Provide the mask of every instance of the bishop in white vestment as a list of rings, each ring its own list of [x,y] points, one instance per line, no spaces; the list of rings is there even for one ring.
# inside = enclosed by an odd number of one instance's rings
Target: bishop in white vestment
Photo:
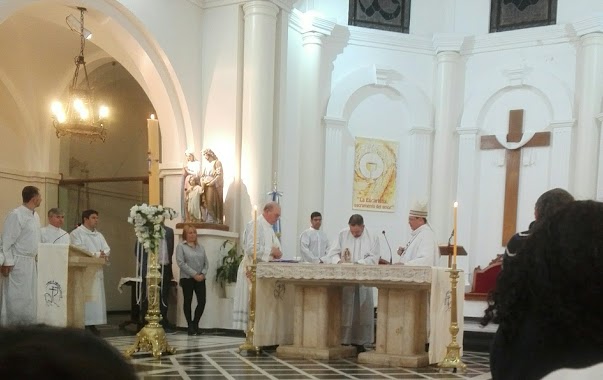
[[[65,231],[61,228],[64,222],[64,215],[62,211],[57,208],[53,208],[48,211],[48,218],[49,224],[41,229],[41,243],[58,244],[70,244],[69,233]]]
[[[40,204],[42,199],[38,189],[32,186],[26,186],[22,192],[23,204],[10,212],[6,219],[2,236],[2,273],[7,277],[3,277],[1,310],[0,312],[2,325],[31,324],[36,323],[37,313],[37,299],[36,295],[37,283],[37,270],[35,261],[40,240],[40,222],[38,214],[34,211]]]
[[[238,269],[233,311],[233,329],[246,331],[248,319],[249,285],[247,275],[248,266],[253,263],[254,231],[254,222],[256,231],[255,248],[258,262],[267,262],[273,259],[280,259],[282,256],[280,242],[274,231],[273,226],[278,220],[280,216],[281,209],[277,202],[269,202],[264,206],[263,213],[257,218],[257,222],[251,221],[247,223],[244,234],[243,241],[243,245],[244,257]]]
[[[372,288],[359,285],[343,287],[342,302],[342,313],[341,328],[342,344],[351,344],[359,346],[359,350],[363,350],[362,346],[372,343],[374,339],[374,305]],[[355,214],[350,217],[349,228],[343,229],[333,243],[329,253],[321,258],[322,263],[335,264],[345,261],[341,258],[348,252],[352,263],[356,264],[373,265],[378,264],[380,253],[378,235],[374,234],[364,227],[363,216]]]
[[[424,266],[438,266],[439,252],[438,246],[435,234],[431,227],[427,222],[428,211],[426,202],[415,202],[410,210],[408,219],[411,230],[411,236],[406,246],[398,248],[398,253],[401,257],[400,263],[405,265]]]
[[[98,213],[93,210],[87,210],[83,212],[82,222],[83,224],[71,232],[70,237],[72,245],[92,253],[96,257],[109,257],[110,249],[104,237],[96,228],[98,221]],[[85,315],[84,317],[86,326],[92,326],[107,323],[106,312],[106,306],[103,269],[99,269],[96,274],[92,288],[93,299],[85,304]]]

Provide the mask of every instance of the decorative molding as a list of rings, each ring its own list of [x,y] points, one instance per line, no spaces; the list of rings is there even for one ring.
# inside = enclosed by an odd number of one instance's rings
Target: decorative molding
[[[596,14],[598,15],[581,20],[577,21],[572,24],[573,28],[577,35],[581,37],[588,34],[593,33],[603,33],[603,14]]]
[[[324,122],[327,127],[334,127],[343,128],[347,127],[348,121],[348,120],[340,118],[334,117],[326,116],[322,118]]]
[[[299,263],[295,264],[285,263],[258,263],[257,268],[257,278],[272,278],[284,280],[309,280],[327,282],[337,281],[339,283],[348,281],[351,282],[364,282],[372,284],[383,284],[390,283],[394,284],[407,283],[423,284],[427,285],[431,284],[432,278],[432,267],[400,266],[365,265],[355,264],[311,264]]]
[[[435,33],[432,39],[434,49],[437,54],[441,52],[460,52],[465,40],[465,36],[453,34]]]
[[[461,128],[463,127],[459,128],[456,131],[458,135],[477,135],[479,131],[479,129],[477,128]]]
[[[433,126],[414,126],[409,129],[409,133],[412,135],[415,134],[420,135],[418,134],[426,135],[430,135],[434,133],[434,129]]]
[[[532,70],[531,68],[526,66],[522,66],[514,69],[508,69],[502,70],[503,75],[508,78],[509,82],[509,86],[514,87],[523,86],[525,78]]]
[[[476,36],[469,36],[465,38],[465,42],[461,50],[461,54],[468,55],[487,52],[538,46],[550,45],[575,41],[577,38],[572,30],[568,30],[567,25],[563,24],[559,25],[554,25],[487,34]]]
[[[377,86],[381,86],[383,87],[387,86],[391,86],[393,82],[399,79],[400,75],[396,70],[375,66],[375,80],[374,84]]]
[[[182,176],[183,174],[183,167],[182,163],[159,163],[159,176],[160,178],[164,178],[170,176]]]
[[[17,181],[31,183],[31,182],[53,184],[58,185],[62,175],[58,173],[27,171],[4,168],[0,168],[0,179],[4,179]]]
[[[210,8],[216,8],[225,6],[229,6],[237,4],[243,5],[244,4],[253,1],[258,1],[256,0],[188,0],[188,1],[205,9]],[[293,6],[297,0],[263,0],[263,1],[272,3],[282,9],[289,12],[293,9]]]
[[[571,119],[573,120],[569,120],[551,121],[549,125],[551,129],[566,128],[573,128],[575,125],[576,119]],[[602,113],[597,116],[597,118],[602,117],[603,117],[603,113]],[[598,120],[602,121],[602,118]]]
[[[351,45],[371,47],[397,51],[418,53],[422,54],[433,55],[433,44],[432,39],[420,36],[371,29],[352,26],[347,26],[350,33],[348,42]]]

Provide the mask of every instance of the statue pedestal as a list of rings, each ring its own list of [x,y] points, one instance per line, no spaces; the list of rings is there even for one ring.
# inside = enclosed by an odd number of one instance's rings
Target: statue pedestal
[[[232,329],[232,319],[233,299],[229,299],[225,298],[225,290],[215,281],[217,268],[221,265],[222,259],[227,254],[230,244],[225,249],[221,248],[223,243],[227,240],[239,244],[239,234],[233,232],[217,230],[218,229],[197,228],[198,242],[204,247],[209,263],[209,267],[206,280],[206,306],[200,322],[199,327],[205,329],[213,328]],[[177,312],[176,325],[179,327],[187,327],[187,323],[183,312],[183,303],[182,288],[178,285]],[[176,224],[175,235],[175,242],[179,244],[182,240],[182,224]],[[176,262],[176,258],[174,253],[173,263],[173,271],[175,280],[179,282],[180,270]],[[196,298],[193,294],[192,311],[196,306]],[[228,226],[216,224],[203,223],[203,225],[220,226],[225,226],[228,230]]]

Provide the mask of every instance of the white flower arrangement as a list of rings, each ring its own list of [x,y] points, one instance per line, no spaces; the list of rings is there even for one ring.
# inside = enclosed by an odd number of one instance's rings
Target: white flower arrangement
[[[170,208],[159,205],[148,205],[144,203],[143,204],[134,206],[130,209],[130,213],[128,218],[128,222],[134,225],[135,232],[139,243],[141,243],[147,252],[155,252],[159,245],[159,241],[164,237],[165,230],[160,227],[165,219],[172,219],[177,216],[177,212]]]

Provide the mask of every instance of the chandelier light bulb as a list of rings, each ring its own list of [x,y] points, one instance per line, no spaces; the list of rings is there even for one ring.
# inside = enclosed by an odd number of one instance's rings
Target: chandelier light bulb
[[[81,111],[85,108],[84,107],[83,101],[79,98],[75,98],[73,102],[73,105],[76,111],[78,111],[81,115]]]
[[[64,113],[63,110],[62,104],[60,102],[56,101],[53,101],[51,105],[51,110],[54,115],[57,116],[62,113]]]
[[[108,117],[109,113],[109,109],[107,106],[102,105],[99,109],[99,117],[100,119],[104,119]]]
[[[89,113],[87,109],[85,108],[80,109],[82,110],[78,110],[78,111],[80,115],[80,119],[85,120],[87,120],[89,116]]]

